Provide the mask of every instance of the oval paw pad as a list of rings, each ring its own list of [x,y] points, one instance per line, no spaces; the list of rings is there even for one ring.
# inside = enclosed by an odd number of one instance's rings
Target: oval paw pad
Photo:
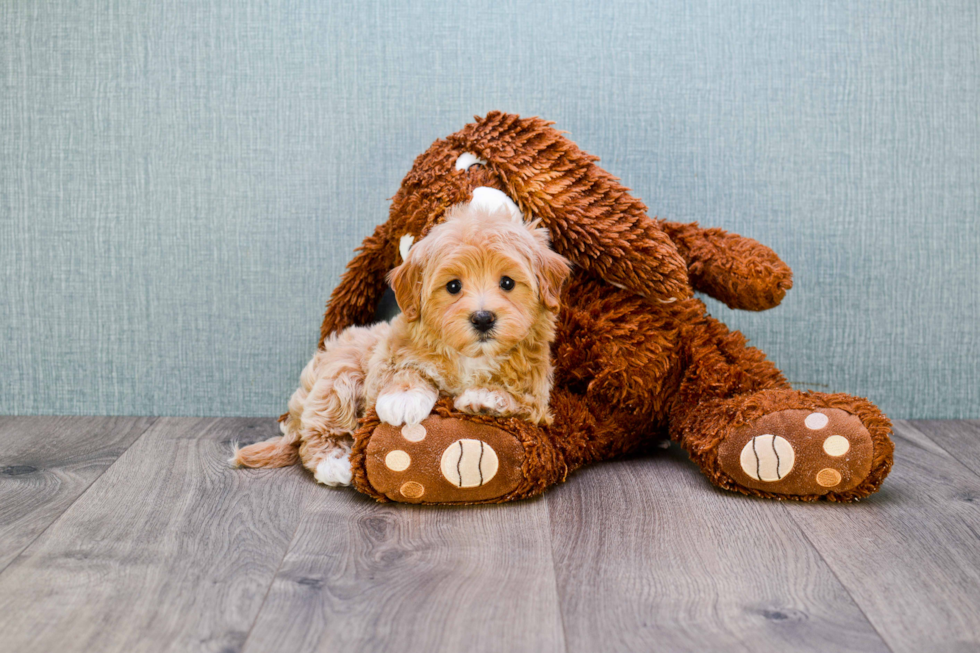
[[[411,458],[404,450],[394,450],[385,455],[385,463],[388,468],[393,471],[404,471],[411,465]]]
[[[815,478],[818,484],[824,487],[832,488],[840,483],[842,479],[841,475],[837,470],[830,468],[824,468],[817,473]]]
[[[401,428],[401,434],[408,442],[420,442],[425,438],[426,430],[422,424],[414,424],[412,425],[406,425]]]
[[[785,477],[793,468],[795,457],[794,449],[785,438],[771,434],[764,434],[753,438],[743,447],[740,458],[742,469],[747,475],[756,480],[767,481],[776,481]]]
[[[492,447],[480,440],[468,439],[460,439],[448,447],[442,455],[440,468],[445,479],[460,488],[480,487],[491,480],[496,474],[499,464],[497,456]]]
[[[850,448],[850,443],[845,437],[838,435],[832,435],[824,440],[823,445],[824,451],[829,455],[835,457],[840,457],[847,453]]]

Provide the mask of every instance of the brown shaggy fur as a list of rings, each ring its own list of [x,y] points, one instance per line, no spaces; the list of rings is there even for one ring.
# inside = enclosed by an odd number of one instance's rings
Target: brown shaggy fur
[[[386,286],[385,275],[399,263],[398,242],[403,235],[424,236],[452,205],[468,200],[474,187],[485,186],[505,191],[525,213],[539,218],[550,231],[554,250],[575,264],[572,280],[564,287],[553,353],[556,383],[550,399],[554,424],[538,427],[519,419],[464,415],[443,399],[435,409],[440,416],[495,425],[519,440],[525,449],[523,484],[498,502],[536,495],[583,465],[641,450],[668,436],[681,444],[713,484],[752,495],[803,500],[851,501],[876,491],[891,467],[892,448],[889,420],[869,401],[847,395],[797,392],[761,351],[747,346],[745,338],[709,316],[693,291],[701,291],[739,309],[764,310],[777,305],[791,285],[791,271],[768,247],[725,231],[649,219],[644,205],[588,155],[544,120],[493,112],[434,144],[418,158],[394,198],[389,219],[365,240],[330,299],[321,330],[321,341],[347,326],[369,324]],[[717,447],[734,430],[760,415],[786,409],[836,407],[858,416],[871,435],[874,449],[871,471],[861,484],[846,492],[779,496],[741,486],[718,466]],[[352,457],[354,486],[366,493],[386,501],[371,485],[364,468],[364,453],[378,419],[370,410],[356,434]],[[453,163],[466,151],[488,162],[458,171]]]

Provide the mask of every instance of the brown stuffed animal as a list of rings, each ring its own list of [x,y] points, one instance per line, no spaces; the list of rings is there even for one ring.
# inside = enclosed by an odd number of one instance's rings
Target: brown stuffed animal
[[[555,423],[540,428],[520,419],[461,414],[447,397],[440,400],[431,416],[409,432],[380,422],[372,409],[362,421],[351,457],[354,487],[382,501],[440,504],[502,502],[534,496],[586,464],[640,451],[667,437],[679,442],[714,485],[747,494],[784,499],[848,501],[876,492],[892,465],[889,420],[868,400],[847,395],[794,391],[779,370],[742,336],[711,317],[693,293],[700,290],[733,308],[761,311],[777,305],[791,286],[791,271],[771,250],[749,239],[719,230],[649,219],[644,205],[546,120],[494,112],[433,145],[417,159],[394,198],[389,219],[365,240],[331,297],[322,326],[321,341],[342,328],[371,323],[386,288],[385,276],[401,261],[400,246],[423,237],[451,206],[470,200],[478,187],[504,191],[525,215],[540,219],[550,232],[554,250],[574,262],[575,269],[562,294],[562,307],[554,346],[555,386],[550,400]],[[412,465],[399,471],[385,466],[388,452],[407,451]]]

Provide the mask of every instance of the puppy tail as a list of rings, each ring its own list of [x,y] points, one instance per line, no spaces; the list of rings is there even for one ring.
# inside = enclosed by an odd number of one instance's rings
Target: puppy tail
[[[299,462],[298,445],[298,429],[289,423],[288,414],[280,418],[280,422],[286,422],[283,435],[240,448],[236,443],[233,456],[228,462],[235,467],[262,468],[271,468],[291,466]]]

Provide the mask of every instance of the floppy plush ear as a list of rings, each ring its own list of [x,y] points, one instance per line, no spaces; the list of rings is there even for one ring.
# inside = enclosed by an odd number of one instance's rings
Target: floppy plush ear
[[[538,118],[523,119],[516,115],[493,112],[448,138],[458,149],[479,155],[502,178],[506,191],[525,213],[539,217],[551,233],[553,249],[586,271],[618,287],[625,288],[651,299],[668,302],[693,296],[685,263],[673,243],[656,222],[647,216],[646,207],[610,174],[595,164],[599,159],[584,152],[548,122]]]
[[[388,275],[388,280],[395,294],[396,300],[403,314],[407,320],[412,321],[419,319],[423,276],[422,265],[418,262],[418,258],[410,255],[402,264],[390,271]]]
[[[348,265],[339,284],[331,294],[321,327],[320,348],[330,335],[351,326],[358,326],[370,323],[374,316],[378,303],[386,288],[385,275],[395,264],[398,253],[397,244],[389,234],[389,223],[378,225],[373,234],[365,239]]]

